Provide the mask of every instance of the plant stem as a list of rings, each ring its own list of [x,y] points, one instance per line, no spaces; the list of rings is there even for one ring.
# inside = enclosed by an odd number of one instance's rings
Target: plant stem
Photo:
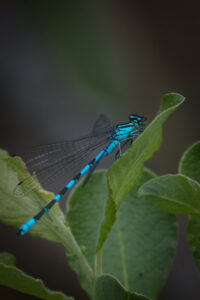
[[[63,244],[67,251],[68,252],[73,255],[76,256],[83,271],[87,277],[90,282],[93,282],[95,278],[95,275],[92,269],[87,260],[83,254],[80,248],[71,231],[70,227],[66,227],[65,234],[65,239],[63,239]]]
[[[95,276],[96,278],[100,276],[102,273],[102,252],[103,251],[99,250],[96,255],[95,258]]]

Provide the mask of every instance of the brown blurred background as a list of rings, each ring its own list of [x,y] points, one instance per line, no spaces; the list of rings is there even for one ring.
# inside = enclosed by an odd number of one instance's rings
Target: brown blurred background
[[[114,122],[126,122],[129,114],[134,112],[143,113],[151,120],[157,111],[163,94],[170,92],[178,92],[186,96],[187,100],[169,119],[164,128],[164,139],[161,149],[146,165],[159,174],[176,173],[179,160],[184,150],[199,138],[199,123],[200,105],[199,101],[200,59],[200,2],[195,0],[187,1],[94,1],[12,1],[1,1],[0,18],[0,85],[1,115],[0,120],[1,148],[8,150],[10,154],[24,151],[34,145],[78,137],[88,132],[99,113],[105,113]],[[89,299],[84,291],[80,288],[75,274],[68,267],[62,246],[28,235],[18,241],[15,236],[15,228],[0,224],[0,251],[7,251],[16,255],[18,267],[33,276],[41,278],[49,288],[62,291],[81,300]],[[194,263],[191,252],[185,237],[185,220],[180,217],[179,243],[174,263],[165,286],[161,292],[158,300],[195,300],[200,299],[200,275]],[[0,286],[0,299],[37,299],[34,297],[28,296]]]

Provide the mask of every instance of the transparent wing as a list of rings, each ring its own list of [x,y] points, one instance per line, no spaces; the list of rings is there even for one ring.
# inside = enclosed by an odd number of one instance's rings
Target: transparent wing
[[[26,178],[19,183],[16,187],[14,191],[14,195],[18,197],[24,196],[33,190],[37,189],[41,186],[49,190],[55,191],[63,187],[63,184],[66,184],[68,180],[75,176],[87,162],[86,160],[99,148],[104,146],[108,142],[108,138],[106,137],[100,139],[95,137],[89,137],[91,138],[78,139],[80,140],[69,141],[41,146],[31,150],[27,156],[26,154],[23,158],[29,171],[32,175]]]
[[[27,154],[22,156],[31,175],[20,182],[16,187],[13,194],[17,197],[21,197],[29,193],[34,190],[36,190],[41,186],[46,189],[54,191],[57,191],[62,188],[64,184],[78,173],[81,169],[87,163],[86,158],[88,160],[91,154],[95,155],[95,151],[101,147],[104,147],[109,140],[109,134],[112,130],[111,124],[105,116],[101,115],[94,124],[93,133],[91,136],[87,136],[76,140],[60,142],[41,146],[34,148]]]
[[[104,114],[100,114],[95,123],[94,122],[93,130],[92,132],[93,136],[101,136],[107,134],[108,134],[112,131],[113,127],[113,126],[109,119]]]

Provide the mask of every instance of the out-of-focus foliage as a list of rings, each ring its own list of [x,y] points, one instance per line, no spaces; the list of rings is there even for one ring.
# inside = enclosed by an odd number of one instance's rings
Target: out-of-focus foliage
[[[27,3],[27,7],[39,22],[43,34],[49,43],[50,55],[63,67],[63,71],[67,75],[70,71],[70,76],[77,80],[83,85],[91,90],[95,90],[98,95],[101,95],[101,101],[105,101],[108,96],[111,101],[115,101],[123,98],[123,80],[119,81],[123,74],[117,73],[118,66],[120,60],[115,58],[112,52],[111,42],[109,44],[99,27],[97,8],[93,2],[89,0],[85,2],[67,1],[62,1],[58,5],[52,2],[46,1],[37,2],[33,1]]]
[[[26,294],[35,296],[42,299],[55,300],[72,300],[75,298],[69,297],[60,292],[52,291],[44,286],[43,282],[39,279],[34,278],[26,274],[15,266],[15,259],[11,254],[7,253],[1,253],[0,256],[0,284],[14,289]]]

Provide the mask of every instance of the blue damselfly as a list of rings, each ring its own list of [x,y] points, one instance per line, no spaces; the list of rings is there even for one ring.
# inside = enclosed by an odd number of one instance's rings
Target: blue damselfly
[[[25,161],[28,168],[32,175],[19,182],[14,192],[16,196],[21,196],[32,191],[36,187],[34,183],[36,177],[42,185],[44,181],[51,180],[59,173],[68,168],[73,168],[75,173],[76,166],[79,166],[81,161],[84,161],[92,151],[102,147],[101,151],[75,175],[55,196],[37,215],[30,219],[17,230],[17,235],[23,235],[28,232],[30,228],[57,203],[58,203],[65,193],[75,185],[83,175],[88,174],[84,182],[85,185],[92,173],[103,158],[111,153],[116,149],[116,157],[120,157],[124,148],[128,143],[132,143],[141,132],[143,131],[147,121],[146,117],[135,114],[131,114],[129,117],[129,122],[113,126],[109,120],[103,115],[100,116],[95,123],[93,129],[92,134],[77,140],[64,142],[41,146],[33,150],[25,157]]]

